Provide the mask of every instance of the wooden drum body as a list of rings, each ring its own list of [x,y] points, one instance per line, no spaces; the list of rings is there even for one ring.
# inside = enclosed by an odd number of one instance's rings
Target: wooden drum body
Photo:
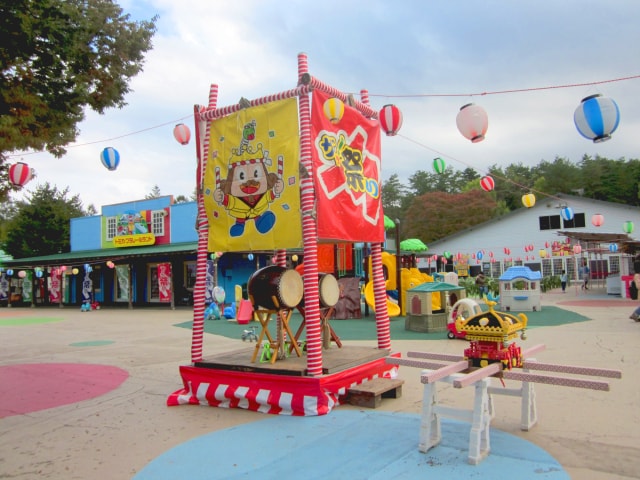
[[[261,308],[269,310],[291,309],[296,307],[302,301],[304,290],[303,281],[301,276],[296,270],[289,270],[283,267],[275,265],[271,265],[263,268],[255,272],[249,279],[247,287],[250,299],[255,309]]]
[[[319,274],[319,279],[318,281],[320,305],[325,308],[334,307],[338,303],[340,296],[340,288],[337,279],[331,274]]]

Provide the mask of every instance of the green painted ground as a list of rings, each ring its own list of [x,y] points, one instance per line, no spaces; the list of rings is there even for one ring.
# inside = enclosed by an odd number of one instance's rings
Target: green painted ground
[[[372,313],[371,316],[366,318],[345,320],[331,320],[331,325],[341,340],[373,340],[377,339],[375,319]],[[528,318],[528,328],[559,325],[590,320],[588,317],[553,306],[546,306],[539,312],[524,312]],[[232,338],[240,339],[243,330],[251,326],[256,326],[257,332],[261,332],[259,322],[253,322],[248,325],[239,325],[234,321],[222,320],[209,320],[205,322],[205,332]],[[404,328],[405,321],[404,317],[393,317],[391,321],[390,329],[392,340],[406,340],[427,339],[431,340],[446,339],[446,332],[436,333],[423,333],[408,331]],[[302,318],[300,314],[296,312],[292,316],[290,323],[293,333],[297,330]],[[175,324],[179,327],[191,329],[192,321]],[[275,334],[275,323],[273,320],[270,324],[270,328]]]
[[[19,326],[35,324],[40,324],[65,320],[63,318],[45,317],[15,317],[13,318],[0,318],[0,326]]]

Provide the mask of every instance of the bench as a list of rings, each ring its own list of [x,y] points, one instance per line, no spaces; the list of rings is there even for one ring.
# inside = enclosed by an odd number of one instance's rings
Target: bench
[[[347,390],[347,400],[349,404],[370,408],[376,408],[380,406],[383,398],[400,398],[402,394],[402,385],[405,381],[400,379],[378,378],[374,379],[352,387]]]

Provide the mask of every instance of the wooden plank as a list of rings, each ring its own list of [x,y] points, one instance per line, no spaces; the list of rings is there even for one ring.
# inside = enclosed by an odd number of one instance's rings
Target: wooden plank
[[[403,358],[395,357],[386,357],[386,364],[393,364],[402,366],[406,366],[418,368],[434,370],[447,366],[449,364],[430,362],[422,360],[415,360]]]
[[[619,370],[597,368],[578,366],[541,363],[536,361],[525,361],[522,369],[536,370],[550,372],[556,372],[580,375],[585,375],[620,379],[623,373]]]
[[[443,354],[439,353],[425,352],[421,352],[409,351],[407,353],[407,357],[428,359],[437,360],[450,361],[454,361],[454,362],[458,361],[463,360],[464,357],[460,355]]]
[[[454,380],[453,384],[455,388],[461,388],[467,386],[485,378],[494,375],[502,370],[502,365],[499,361],[488,365],[479,369],[473,371],[465,375],[459,379]]]
[[[539,344],[534,346],[533,346],[526,349],[523,349],[521,354],[523,358],[525,358],[540,352],[546,349],[546,346],[543,344]]]
[[[599,381],[561,377],[547,376],[535,374],[530,374],[522,372],[504,371],[503,374],[503,378],[511,380],[515,380],[525,382],[531,382],[547,384],[558,386],[564,386],[589,389],[603,391],[609,391],[610,387],[608,383]]]
[[[454,373],[460,372],[469,368],[469,360],[464,360],[459,362],[445,366],[436,370],[429,372],[421,374],[421,383],[432,383],[450,375]]]

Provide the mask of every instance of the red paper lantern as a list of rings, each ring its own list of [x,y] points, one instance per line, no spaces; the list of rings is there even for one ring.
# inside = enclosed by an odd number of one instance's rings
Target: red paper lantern
[[[173,132],[174,138],[182,145],[186,145],[189,143],[191,134],[189,128],[184,124],[180,123],[175,126]]]
[[[9,167],[9,179],[12,184],[16,186],[21,187],[28,183],[33,177],[33,170],[29,168],[27,164],[22,162],[18,162]]]
[[[397,134],[400,129],[402,125],[402,120],[403,120],[401,111],[394,105],[388,104],[381,109],[379,113],[379,119],[381,127],[385,132],[389,136],[393,136]]]
[[[493,190],[495,186],[495,183],[492,177],[488,175],[481,177],[480,184],[481,188],[485,191],[489,192]]]
[[[604,222],[604,218],[603,215],[598,213],[593,215],[591,220],[593,225],[597,227],[598,227],[602,226]]]
[[[463,106],[458,113],[456,119],[457,126],[461,134],[473,143],[477,143],[484,140],[485,136],[484,136],[488,128],[488,119],[487,114],[483,108],[477,105],[471,103]]]

